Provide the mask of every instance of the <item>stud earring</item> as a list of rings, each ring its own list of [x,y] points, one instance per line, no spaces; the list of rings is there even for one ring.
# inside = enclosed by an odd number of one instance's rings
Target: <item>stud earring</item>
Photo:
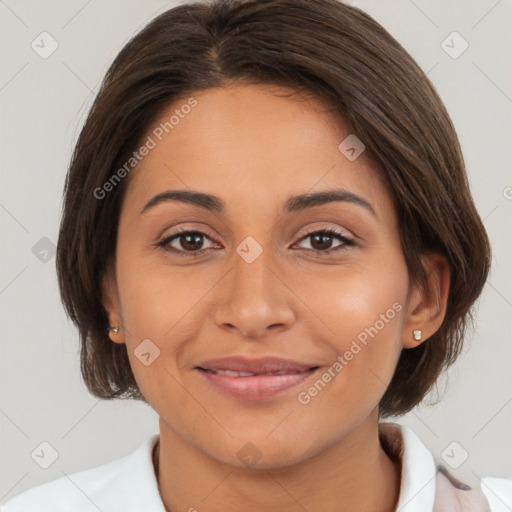
[[[416,330],[413,330],[413,337],[415,341],[420,341],[422,336],[422,331],[418,329],[414,329]]]
[[[113,332],[113,334],[118,334],[118,333],[120,329],[120,327],[119,326],[115,326],[113,327],[109,327],[109,330]]]

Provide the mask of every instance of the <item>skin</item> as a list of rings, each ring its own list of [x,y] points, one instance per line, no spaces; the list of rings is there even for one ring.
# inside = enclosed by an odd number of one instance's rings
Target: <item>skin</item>
[[[422,343],[438,329],[444,319],[449,283],[448,269],[444,258],[434,254],[423,259],[429,271],[429,290],[420,290],[410,282],[400,242],[397,219],[389,191],[365,153],[350,162],[337,147],[351,132],[346,123],[330,111],[320,98],[282,95],[291,91],[274,85],[232,85],[193,93],[199,104],[145,157],[130,177],[120,216],[115,271],[103,279],[104,303],[111,324],[122,328],[112,341],[126,344],[135,378],[144,396],[159,415],[160,435],[156,464],[160,491],[166,510],[250,511],[394,511],[400,491],[400,465],[392,462],[379,442],[377,406],[391,379],[401,350]],[[299,403],[298,394],[313,385],[311,381],[270,399],[252,402],[232,398],[211,387],[194,368],[198,361],[237,354],[255,357],[270,355],[311,363],[326,371],[366,327],[371,326],[397,302],[402,308],[307,405]],[[370,202],[377,216],[355,203],[333,202],[290,214],[280,211],[288,196],[326,190],[342,187]],[[225,201],[226,211],[220,214],[175,201],[165,201],[141,214],[142,207],[156,195],[169,189],[192,190],[213,194]],[[204,253],[196,258],[177,255],[156,245],[173,234],[177,226],[206,233],[196,247]],[[331,246],[323,249],[306,232],[337,228],[354,243],[349,246],[333,235]],[[138,345],[148,337],[160,349],[160,355],[147,367],[133,354]],[[264,251],[249,264],[235,250],[250,235]],[[251,468],[236,454],[250,441],[261,456]],[[169,104],[153,127],[166,120],[186,99]],[[186,240],[177,236],[169,245],[186,253]],[[422,341],[413,341],[412,329],[422,329]]]

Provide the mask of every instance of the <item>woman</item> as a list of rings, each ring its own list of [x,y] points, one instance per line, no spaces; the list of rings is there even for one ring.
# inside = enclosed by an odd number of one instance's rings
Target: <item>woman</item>
[[[500,510],[490,488],[512,494],[512,480],[487,477],[479,488],[458,481],[409,428],[381,420],[408,412],[418,404],[460,352],[473,305],[483,289],[489,270],[491,248],[470,194],[459,144],[448,114],[428,79],[402,47],[367,14],[332,0],[235,0],[180,5],[158,16],[123,48],[108,72],[77,143],[66,182],[65,202],[57,253],[57,268],[63,303],[81,335],[82,374],[92,395],[105,399],[130,398],[145,401],[160,415],[160,431],[130,456],[38,486],[12,499],[3,510],[206,511],[378,510],[383,511]]]

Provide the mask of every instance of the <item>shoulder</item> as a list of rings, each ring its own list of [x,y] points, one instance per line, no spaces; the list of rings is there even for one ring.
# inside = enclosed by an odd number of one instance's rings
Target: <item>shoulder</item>
[[[1,507],[1,512],[58,512],[71,509],[82,512],[93,510],[97,512],[98,508],[94,506],[94,499],[98,491],[106,487],[114,480],[121,470],[125,458],[121,458],[100,466],[63,476],[55,480],[38,485],[27,490],[16,496]]]
[[[474,473],[474,478],[470,485],[462,482],[453,475],[447,467],[436,458],[437,466],[436,484],[437,488],[436,498],[436,505],[439,504],[439,510],[445,510],[447,503],[457,503],[460,510],[471,512],[510,512],[512,509],[512,479],[502,477],[490,476],[485,476],[481,477]],[[434,512],[437,512],[438,508],[434,507]]]
[[[497,477],[479,477],[476,484],[469,485],[460,481],[444,466],[438,464],[436,478],[436,497],[433,512],[444,512],[448,509],[464,512],[510,512],[512,503],[512,479]]]
[[[489,503],[491,512],[510,512],[512,509],[512,479],[490,476],[481,478],[481,490],[485,495]]]
[[[98,510],[121,511],[131,511],[138,501],[132,497],[141,493],[145,498],[151,495],[158,500],[158,493],[156,479],[152,466],[151,451],[158,436],[151,436],[131,454],[99,466],[67,475],[29,489],[16,496],[0,507],[0,512],[98,512]],[[155,512],[160,510],[155,507]]]
[[[400,461],[401,467],[401,490],[397,510],[404,512],[421,510],[432,512],[446,512],[450,511],[465,512],[512,512],[512,479],[490,476],[480,477],[476,475],[470,485],[457,479],[438,457],[431,453],[412,429],[403,425],[388,422],[379,424],[379,433],[381,441],[392,459]]]

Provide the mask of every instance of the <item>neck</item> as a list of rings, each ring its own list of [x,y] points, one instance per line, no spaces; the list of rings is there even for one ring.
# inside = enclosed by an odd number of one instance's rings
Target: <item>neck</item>
[[[312,510],[320,508],[325,512],[333,512],[377,510],[384,512],[395,512],[400,490],[400,463],[391,459],[381,445],[375,415],[371,416],[372,422],[368,421],[358,426],[334,445],[327,448],[315,457],[293,465],[269,470],[252,469],[229,466],[217,461],[190,445],[160,420],[160,439],[153,452],[155,469],[162,499],[167,512],[174,512],[178,510],[207,510],[211,512],[230,512],[242,509],[248,512],[276,511],[291,512],[299,509]]]

